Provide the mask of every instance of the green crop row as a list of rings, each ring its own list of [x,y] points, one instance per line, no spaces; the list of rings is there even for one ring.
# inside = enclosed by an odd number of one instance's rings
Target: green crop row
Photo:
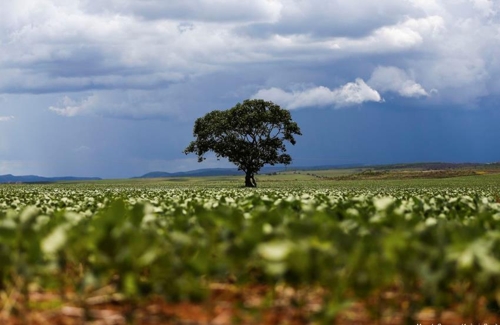
[[[0,194],[0,291],[6,293],[16,290],[28,297],[31,290],[60,292],[63,300],[68,291],[73,294],[73,302],[82,304],[99,289],[112,286],[113,292],[132,302],[160,295],[167,301],[205,301],[208,296],[208,283],[231,281],[242,287],[259,284],[268,286],[285,285],[296,288],[321,288],[321,308],[309,316],[322,320],[333,321],[350,302],[365,301],[367,309],[376,320],[389,311],[399,312],[410,321],[423,307],[433,307],[437,312],[457,307],[464,317],[478,315],[479,301],[486,300],[491,311],[495,312],[500,302],[500,204],[491,190],[453,189],[293,189],[265,190],[219,189],[112,188],[108,189],[40,187],[28,186],[15,189],[3,188]],[[385,298],[389,292],[393,294],[393,299]]]

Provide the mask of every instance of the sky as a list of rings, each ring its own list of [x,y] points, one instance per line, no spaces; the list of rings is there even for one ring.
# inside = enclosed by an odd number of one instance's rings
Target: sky
[[[303,132],[295,146],[287,146],[295,166],[362,164],[383,164],[409,162],[500,162],[500,0],[99,0],[0,0],[0,174],[56,176],[91,176],[107,178],[123,178],[137,176],[153,171],[182,171],[204,168],[232,166],[226,161],[218,161],[212,157],[200,164],[194,155],[186,156],[182,152],[192,139],[193,121],[212,110],[230,108],[246,99],[259,98],[272,101],[289,110]]]

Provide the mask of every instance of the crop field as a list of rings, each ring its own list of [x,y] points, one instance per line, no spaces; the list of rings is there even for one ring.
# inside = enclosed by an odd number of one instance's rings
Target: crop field
[[[334,181],[303,174],[295,181],[295,175],[260,176],[258,189],[240,188],[242,177],[111,181],[37,185],[0,185],[0,324],[380,324],[459,324],[467,322],[494,324],[500,317],[500,175],[488,175],[426,180]]]

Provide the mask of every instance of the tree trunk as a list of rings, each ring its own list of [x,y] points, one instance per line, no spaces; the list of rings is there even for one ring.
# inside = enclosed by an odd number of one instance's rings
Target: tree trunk
[[[250,172],[246,172],[245,181],[245,186],[248,187],[257,187],[256,180],[255,182],[254,174]]]
[[[252,173],[251,180],[252,182],[254,187],[257,187],[257,184],[255,180],[254,176]]]

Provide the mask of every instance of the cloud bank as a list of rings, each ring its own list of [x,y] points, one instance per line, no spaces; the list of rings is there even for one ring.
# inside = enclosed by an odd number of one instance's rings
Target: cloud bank
[[[222,89],[203,92],[207,87],[193,88],[203,80],[222,84],[221,74],[230,83],[246,90],[236,101],[252,96],[260,90],[281,98],[293,107],[311,105],[339,107],[381,100],[360,82],[356,81],[343,90],[342,80],[367,80],[366,84],[377,93],[391,92],[403,97],[424,99],[441,104],[473,105],[489,96],[500,96],[500,62],[497,58],[500,48],[500,2],[491,0],[403,0],[366,1],[362,0],[246,0],[144,1],[122,0],[19,0],[4,2],[0,14],[0,94],[56,94],[60,101],[49,106],[50,111],[63,116],[93,115],[138,118],[179,116],[202,105],[214,97],[221,98],[232,89]],[[172,88],[181,93],[189,93],[200,102],[183,107]],[[306,89],[299,94],[286,92],[293,84],[317,84],[326,88]],[[276,75],[294,72],[293,78],[284,83]],[[137,102],[138,94],[149,94],[151,99]],[[266,67],[267,73],[255,74],[256,66]],[[429,96],[432,89],[438,90],[439,96]]]
[[[400,96],[412,98],[425,97],[429,96],[429,93],[418,83],[404,71],[395,67],[384,67],[380,66],[375,69],[368,83],[372,87],[382,92],[394,92],[399,94]]]
[[[355,82],[348,83],[341,87],[331,90],[323,86],[297,91],[287,92],[278,88],[274,88],[259,90],[253,97],[272,101],[281,105],[291,110],[300,108],[311,107],[319,107],[330,106],[338,108],[360,104],[370,101],[377,102],[381,102],[382,98],[378,92],[370,87],[361,79],[356,79]]]

